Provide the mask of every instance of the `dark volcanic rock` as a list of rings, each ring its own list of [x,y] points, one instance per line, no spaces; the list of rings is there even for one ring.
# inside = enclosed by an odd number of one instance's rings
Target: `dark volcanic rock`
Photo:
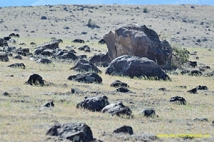
[[[208,90],[208,87],[206,86],[202,86],[200,85],[196,87],[198,91],[199,90]]]
[[[10,65],[7,67],[16,68],[20,68],[25,69],[25,67],[24,63],[15,63]]]
[[[114,87],[129,87],[127,83],[122,82],[118,80],[116,80],[109,86]]]
[[[197,88],[193,88],[193,89],[186,91],[193,94],[197,94]]]
[[[83,59],[80,59],[75,65],[75,66],[70,69],[73,70],[81,72],[88,72],[88,71],[92,72],[101,73],[101,71],[92,63]]]
[[[8,55],[6,54],[0,54],[0,61],[7,62],[9,61]]]
[[[97,42],[100,44],[106,44],[105,40],[103,39],[102,39]]]
[[[73,75],[68,77],[68,80],[74,80],[79,82],[92,83],[102,83],[102,78],[96,73],[87,73],[85,74],[81,74]]]
[[[55,106],[53,102],[54,101],[51,101],[46,103],[42,106],[45,107],[54,107]]]
[[[122,115],[126,115],[130,116],[132,113],[132,111],[126,106],[122,104],[124,103],[120,102],[118,102],[116,103],[107,105],[107,106],[103,108],[101,112],[106,113],[104,112],[110,113],[110,114],[119,116]]]
[[[48,64],[52,63],[52,61],[48,59],[44,58],[40,58],[42,59],[39,59],[36,61],[37,63]]]
[[[202,74],[202,72],[197,70],[192,70],[194,71],[191,71],[189,75],[196,76],[201,76]]]
[[[109,59],[108,53],[104,54],[100,54],[92,56],[89,60],[91,62],[98,66],[107,67],[108,66],[110,62],[110,57]]]
[[[7,40],[6,42],[4,39],[0,38],[0,47],[3,46],[1,47],[6,46],[8,46]]]
[[[78,43],[85,43],[85,41],[81,39],[75,39],[71,42]]]
[[[17,55],[13,57],[15,58],[13,59],[17,59],[22,60],[22,56],[21,55]]]
[[[112,61],[106,70],[106,74],[112,75],[127,76],[132,77],[130,78],[136,77],[140,77],[151,78],[157,80],[168,80],[170,79],[168,75],[162,70],[161,70],[155,62],[146,58],[142,58],[134,56],[126,55],[118,57]]]
[[[46,135],[55,136],[75,142],[92,142],[93,140],[93,135],[91,130],[89,126],[84,123],[67,123],[65,124],[56,124],[50,128],[46,134]]]
[[[186,105],[186,101],[183,97],[177,96],[170,98],[170,102],[176,102],[177,104]]]
[[[152,108],[145,108],[142,112],[143,115],[147,117],[154,117],[155,115],[155,110]]]
[[[84,46],[78,48],[78,50],[88,52],[90,52],[90,47],[88,45],[84,45]]]
[[[117,92],[126,93],[130,92],[130,90],[124,87],[120,87],[116,89]]]
[[[134,134],[133,130],[131,126],[127,126],[125,125],[121,127],[116,129],[116,130],[113,131],[113,133],[127,133],[131,135]]]
[[[78,103],[76,107],[78,108],[82,108],[87,109],[93,111],[101,111],[105,106],[109,105],[108,98],[105,96],[101,96],[103,97],[85,97],[85,99],[79,103]]]
[[[26,83],[26,84],[35,85],[44,86],[44,81],[41,76],[37,74],[32,74],[34,75],[31,75]]]

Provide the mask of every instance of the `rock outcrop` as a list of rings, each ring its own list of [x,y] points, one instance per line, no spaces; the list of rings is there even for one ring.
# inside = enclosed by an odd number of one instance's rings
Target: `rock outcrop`
[[[133,24],[129,24],[115,30],[115,32],[110,31],[108,34],[104,35],[104,39],[107,45],[110,59],[113,60],[118,57],[124,55],[131,55],[141,57],[146,57],[152,60],[162,67],[166,67],[166,66],[170,65],[171,61],[172,53],[172,49],[167,41],[160,41],[158,34],[153,30],[148,28],[144,25]]]

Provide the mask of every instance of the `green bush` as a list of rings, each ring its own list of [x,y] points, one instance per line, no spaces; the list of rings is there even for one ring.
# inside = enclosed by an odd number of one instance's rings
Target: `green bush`
[[[189,51],[187,49],[175,46],[173,47],[172,48],[172,54],[171,67],[174,68],[180,68],[182,64],[188,61],[189,59]]]
[[[148,13],[148,9],[146,7],[143,9],[143,13]]]

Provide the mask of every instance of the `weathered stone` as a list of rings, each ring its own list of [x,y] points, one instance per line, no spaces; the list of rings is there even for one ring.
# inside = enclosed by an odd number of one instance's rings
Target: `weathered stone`
[[[68,80],[74,80],[79,82],[92,83],[102,83],[102,78],[96,73],[87,73],[85,74],[81,74],[73,75],[68,77]]]
[[[122,104],[124,103],[120,102],[118,102],[116,103],[107,105],[107,106],[103,108],[101,112],[106,113],[106,112],[111,114],[114,115],[120,116],[122,115],[126,115],[130,116],[132,113],[132,111],[126,106]]]
[[[112,61],[106,70],[106,74],[112,75],[127,76],[132,77],[130,78],[136,77],[140,78],[138,77],[151,78],[157,80],[170,80],[169,76],[162,70],[161,70],[155,62],[146,58],[142,57],[142,58],[134,56],[127,55],[123,55],[123,56],[118,57]]]
[[[64,124],[56,124],[50,128],[46,134],[46,135],[55,136],[75,142],[92,142],[93,140],[93,135],[91,130],[89,126],[84,123],[66,123]]]
[[[118,80],[116,80],[109,86],[114,87],[129,87],[127,83],[122,82]]]
[[[177,96],[170,98],[170,102],[176,102],[178,104],[182,105],[186,105],[186,101],[183,97]]]
[[[110,57],[109,59],[108,53],[104,54],[100,54],[92,56],[89,60],[91,62],[98,66],[107,67],[108,66],[110,62]]]
[[[116,89],[117,92],[126,93],[130,92],[130,90],[125,87],[120,87]]]
[[[75,66],[70,69],[73,70],[81,72],[88,72],[88,71],[92,72],[101,73],[101,71],[92,63],[83,59],[80,59],[75,65]]]
[[[133,130],[131,126],[127,126],[125,125],[121,127],[116,129],[116,130],[113,131],[113,133],[127,133],[131,135],[134,134]]]
[[[141,57],[146,57],[152,60],[162,67],[165,67],[171,64],[172,53],[172,49],[167,41],[162,41],[162,43],[159,39],[159,37],[155,31],[146,27],[145,25],[131,24],[126,25],[115,30],[115,33],[111,32],[111,31],[107,34],[103,38],[107,44],[109,56],[111,60],[113,60],[118,57],[124,55],[129,55]]]
[[[7,67],[16,68],[20,68],[25,69],[25,67],[24,63],[15,63],[10,65]]]
[[[37,63],[48,64],[52,63],[52,61],[48,59],[44,58],[40,58],[42,59],[39,59],[36,61]]]
[[[44,86],[44,81],[41,76],[37,74],[32,74],[34,75],[31,75],[26,83],[27,84],[33,85],[37,85]]]
[[[108,98],[105,96],[101,96],[103,97],[85,97],[85,99],[79,103],[78,103],[76,107],[78,108],[82,108],[87,109],[93,111],[101,111],[105,106],[109,105]]]
[[[9,61],[8,55],[3,53],[2,55],[0,52],[0,61],[7,62]]]
[[[54,101],[51,101],[46,103],[42,106],[45,107],[54,107],[55,106],[53,102]]]
[[[142,114],[147,117],[154,117],[155,115],[155,110],[152,108],[145,108],[144,110],[143,108]]]

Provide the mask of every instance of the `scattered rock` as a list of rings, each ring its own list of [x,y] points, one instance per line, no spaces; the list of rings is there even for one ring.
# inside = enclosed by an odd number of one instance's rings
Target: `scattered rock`
[[[198,90],[208,90],[208,87],[206,86],[202,86],[200,85],[195,88]]]
[[[102,83],[102,78],[96,73],[87,73],[85,74],[81,74],[73,75],[68,77],[68,80],[74,80],[79,82],[92,83]]]
[[[126,93],[130,92],[130,90],[124,87],[120,87],[116,89],[117,92]]]
[[[43,58],[39,59],[36,61],[37,63],[48,64],[52,63],[52,61],[46,58]]]
[[[127,126],[125,125],[121,127],[116,129],[116,130],[113,131],[113,133],[126,133],[132,135],[134,134],[133,130],[131,126]]]
[[[178,104],[182,105],[186,105],[186,101],[183,97],[177,96],[170,98],[170,102],[176,102]]]
[[[13,59],[17,59],[22,60],[22,56],[21,55],[17,55],[13,57],[15,58]]]
[[[108,53],[104,54],[100,54],[92,56],[89,60],[91,62],[98,66],[107,67],[108,66],[110,62],[110,57],[109,59]]]
[[[90,52],[90,47],[88,45],[84,45],[84,46],[78,48],[78,50],[88,52]]]
[[[166,91],[166,88],[160,88],[157,90],[162,91]]]
[[[41,20],[47,20],[47,17],[45,16],[41,16]]]
[[[106,44],[106,43],[104,39],[102,39],[98,41],[98,44]]]
[[[206,118],[196,118],[192,120],[197,121],[204,121],[202,122],[207,121],[209,120]]]
[[[37,74],[32,74],[34,75],[31,75],[26,83],[27,84],[39,86],[44,86],[44,81],[41,76]]]
[[[197,88],[193,88],[193,89],[186,91],[193,94],[197,94]]]
[[[10,65],[7,67],[16,68],[20,68],[25,69],[25,67],[24,63],[15,63]]]
[[[85,43],[85,41],[81,39],[76,39],[71,42],[78,43]]]
[[[114,87],[129,87],[127,83],[122,82],[118,80],[116,80],[109,86]]]
[[[10,93],[6,92],[5,92],[1,95],[10,97],[12,95]]]
[[[101,111],[105,106],[109,105],[108,98],[105,96],[101,96],[103,97],[85,97],[85,99],[79,103],[78,103],[76,107],[78,108],[82,108],[87,109],[93,111]]]
[[[112,114],[110,115],[114,115],[116,114],[118,116],[125,115],[129,116],[133,113],[132,112],[127,106],[123,105],[123,104],[122,102],[118,102],[116,103],[107,105],[107,106],[103,108],[101,112],[106,113],[106,112]]]
[[[192,70],[189,75],[194,76],[201,76],[202,74],[202,72],[197,70]]]
[[[155,62],[146,58],[142,57],[142,58],[134,56],[124,55],[119,57],[118,57],[112,61],[106,70],[106,74],[112,75],[127,76],[132,77],[130,78],[136,77],[140,78],[141,77],[158,80],[170,80],[169,76],[162,70],[161,70]]]
[[[152,108],[145,108],[144,110],[143,108],[142,114],[147,117],[154,117],[155,115],[155,110]]]
[[[46,103],[42,106],[45,107],[54,107],[55,106],[53,102],[54,101],[51,101]]]
[[[70,141],[77,142],[92,142],[93,140],[93,135],[90,127],[84,123],[67,123],[63,124],[56,124],[50,128],[46,134],[46,135],[55,136],[59,137],[60,138],[66,139]]]
[[[101,73],[101,71],[92,63],[83,59],[80,59],[75,65],[75,66],[70,69],[73,70],[81,72],[90,72],[88,71],[92,72]]]
[[[0,61],[7,62],[9,61],[8,55],[6,54],[0,54]]]

